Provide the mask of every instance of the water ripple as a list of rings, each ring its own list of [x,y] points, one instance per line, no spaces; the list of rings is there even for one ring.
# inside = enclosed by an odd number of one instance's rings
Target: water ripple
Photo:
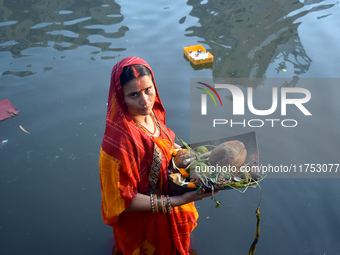
[[[77,38],[79,37],[79,34],[73,32],[68,30],[58,30],[54,31],[51,31],[46,33],[46,34],[57,35],[62,35],[66,37]]]
[[[120,12],[120,6],[114,2],[110,4],[103,4],[98,1],[94,1],[85,6],[80,6],[75,3],[68,3],[62,0],[55,3],[53,2],[25,4],[20,5],[20,9],[17,5],[4,4],[0,5],[0,9],[3,13],[3,22],[0,22],[1,32],[0,51],[9,51],[15,58],[23,56],[21,52],[26,49],[33,47],[48,47],[52,45],[70,43],[74,45],[71,47],[62,47],[62,50],[68,49],[71,50],[85,45],[97,47],[105,46],[99,50],[104,51],[108,49],[106,45],[107,41],[106,38],[119,38],[124,36],[125,32],[129,30],[127,27],[120,24],[123,20],[123,16]],[[93,37],[90,42],[89,37],[95,34],[101,34],[95,40],[96,44],[93,44]],[[58,50],[61,48],[54,47]],[[56,42],[51,44],[51,41]]]
[[[13,25],[19,23],[16,21],[8,21],[4,22],[0,22],[0,27],[4,26],[8,26]]]
[[[117,55],[111,55],[113,52],[126,50],[124,44],[115,42],[111,39],[118,39],[124,37],[129,28],[121,23],[125,19],[120,11],[121,7],[117,3],[113,2],[103,4],[102,1],[97,0],[91,1],[85,4],[81,4],[64,0],[52,1],[20,1],[15,0],[6,2],[1,1],[0,6],[1,19],[0,20],[0,54],[4,56],[6,52],[11,54],[12,60],[2,62],[0,74],[5,75],[14,75],[20,77],[30,76],[36,74],[37,70],[26,70],[28,65],[38,67],[34,63],[40,55],[44,48],[51,48],[50,54],[56,54],[59,56],[57,52],[83,49],[87,49],[88,60],[94,60],[92,52],[98,51],[100,53],[99,59],[103,60],[115,58]],[[39,51],[34,51],[36,55],[32,55],[24,61],[28,62],[26,68],[21,64],[19,58],[28,57],[23,51],[39,47]],[[47,68],[39,68],[39,70],[45,72],[54,69],[53,64]],[[13,71],[14,66],[17,68]]]
[[[329,16],[331,13],[323,13],[329,10],[337,4],[328,4],[323,0],[310,1],[302,2],[296,1],[230,1],[220,2],[206,1],[201,2],[195,1],[189,1],[189,5],[193,5],[190,15],[198,18],[198,23],[188,27],[185,31],[191,31],[191,33],[185,33],[187,37],[200,38],[200,42],[215,56],[227,56],[215,58],[214,62],[213,77],[249,77],[253,78],[258,77],[263,77],[269,66],[280,58],[279,62],[275,63],[278,67],[289,63],[293,67],[293,71],[295,75],[306,73],[309,69],[312,60],[304,49],[300,39],[299,30],[299,25],[303,22],[303,17],[314,12],[320,12],[321,14],[318,19]]]
[[[44,23],[40,23],[35,25],[31,27],[31,29],[35,29],[47,27],[48,26],[53,24],[55,23],[49,22],[42,22]]]
[[[81,18],[69,21],[64,22],[64,25],[67,26],[73,25],[79,23],[86,21],[91,19],[91,17],[84,17],[82,18]]]
[[[58,13],[62,15],[71,14],[74,12],[70,10],[62,10],[58,12]]]

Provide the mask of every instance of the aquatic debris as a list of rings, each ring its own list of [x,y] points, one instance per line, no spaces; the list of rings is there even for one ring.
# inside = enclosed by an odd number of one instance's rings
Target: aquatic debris
[[[26,130],[20,125],[19,124],[19,128],[24,132],[28,134],[32,134]]]
[[[18,115],[21,112],[7,99],[5,99],[0,101],[0,121],[7,119],[14,116]]]
[[[207,52],[205,48],[201,45],[194,45],[192,46],[188,46],[183,48],[184,54],[194,65],[209,63],[212,63],[214,59],[213,55],[209,52]]]
[[[1,149],[6,146],[7,142],[8,144],[8,139],[3,140],[0,144],[0,149]]]
[[[253,255],[255,254],[256,246],[259,240],[260,230],[261,219],[260,216],[260,211],[259,211],[262,200],[262,190],[260,186],[259,185],[260,191],[260,200],[259,204],[255,213],[256,213],[257,223],[256,231],[255,235],[254,240],[249,250],[249,255]]]

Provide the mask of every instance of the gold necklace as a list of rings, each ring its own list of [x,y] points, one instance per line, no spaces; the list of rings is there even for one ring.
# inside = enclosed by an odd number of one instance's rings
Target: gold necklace
[[[136,126],[137,126],[147,133],[148,133],[153,136],[155,133],[157,129],[155,121],[153,117],[151,116],[150,116],[153,122],[154,126],[154,132],[151,132],[145,127],[141,124],[135,121]]]

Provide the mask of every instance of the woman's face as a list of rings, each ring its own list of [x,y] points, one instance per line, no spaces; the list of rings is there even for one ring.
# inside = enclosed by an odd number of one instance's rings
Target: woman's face
[[[150,75],[144,75],[144,76],[134,79],[130,81],[123,86],[124,97],[126,105],[127,105],[128,111],[132,118],[137,117],[146,116],[150,114],[153,108],[154,103],[156,94],[154,85],[152,79]]]

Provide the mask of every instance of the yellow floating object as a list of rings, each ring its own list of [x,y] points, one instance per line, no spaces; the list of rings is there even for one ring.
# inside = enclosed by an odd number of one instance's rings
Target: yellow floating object
[[[184,53],[187,58],[195,65],[208,63],[213,62],[214,57],[213,56],[210,52],[207,52],[205,48],[201,45],[194,45],[192,46],[184,47]]]
[[[19,124],[19,128],[24,132],[28,134],[29,134],[31,133],[26,130],[20,125]]]

